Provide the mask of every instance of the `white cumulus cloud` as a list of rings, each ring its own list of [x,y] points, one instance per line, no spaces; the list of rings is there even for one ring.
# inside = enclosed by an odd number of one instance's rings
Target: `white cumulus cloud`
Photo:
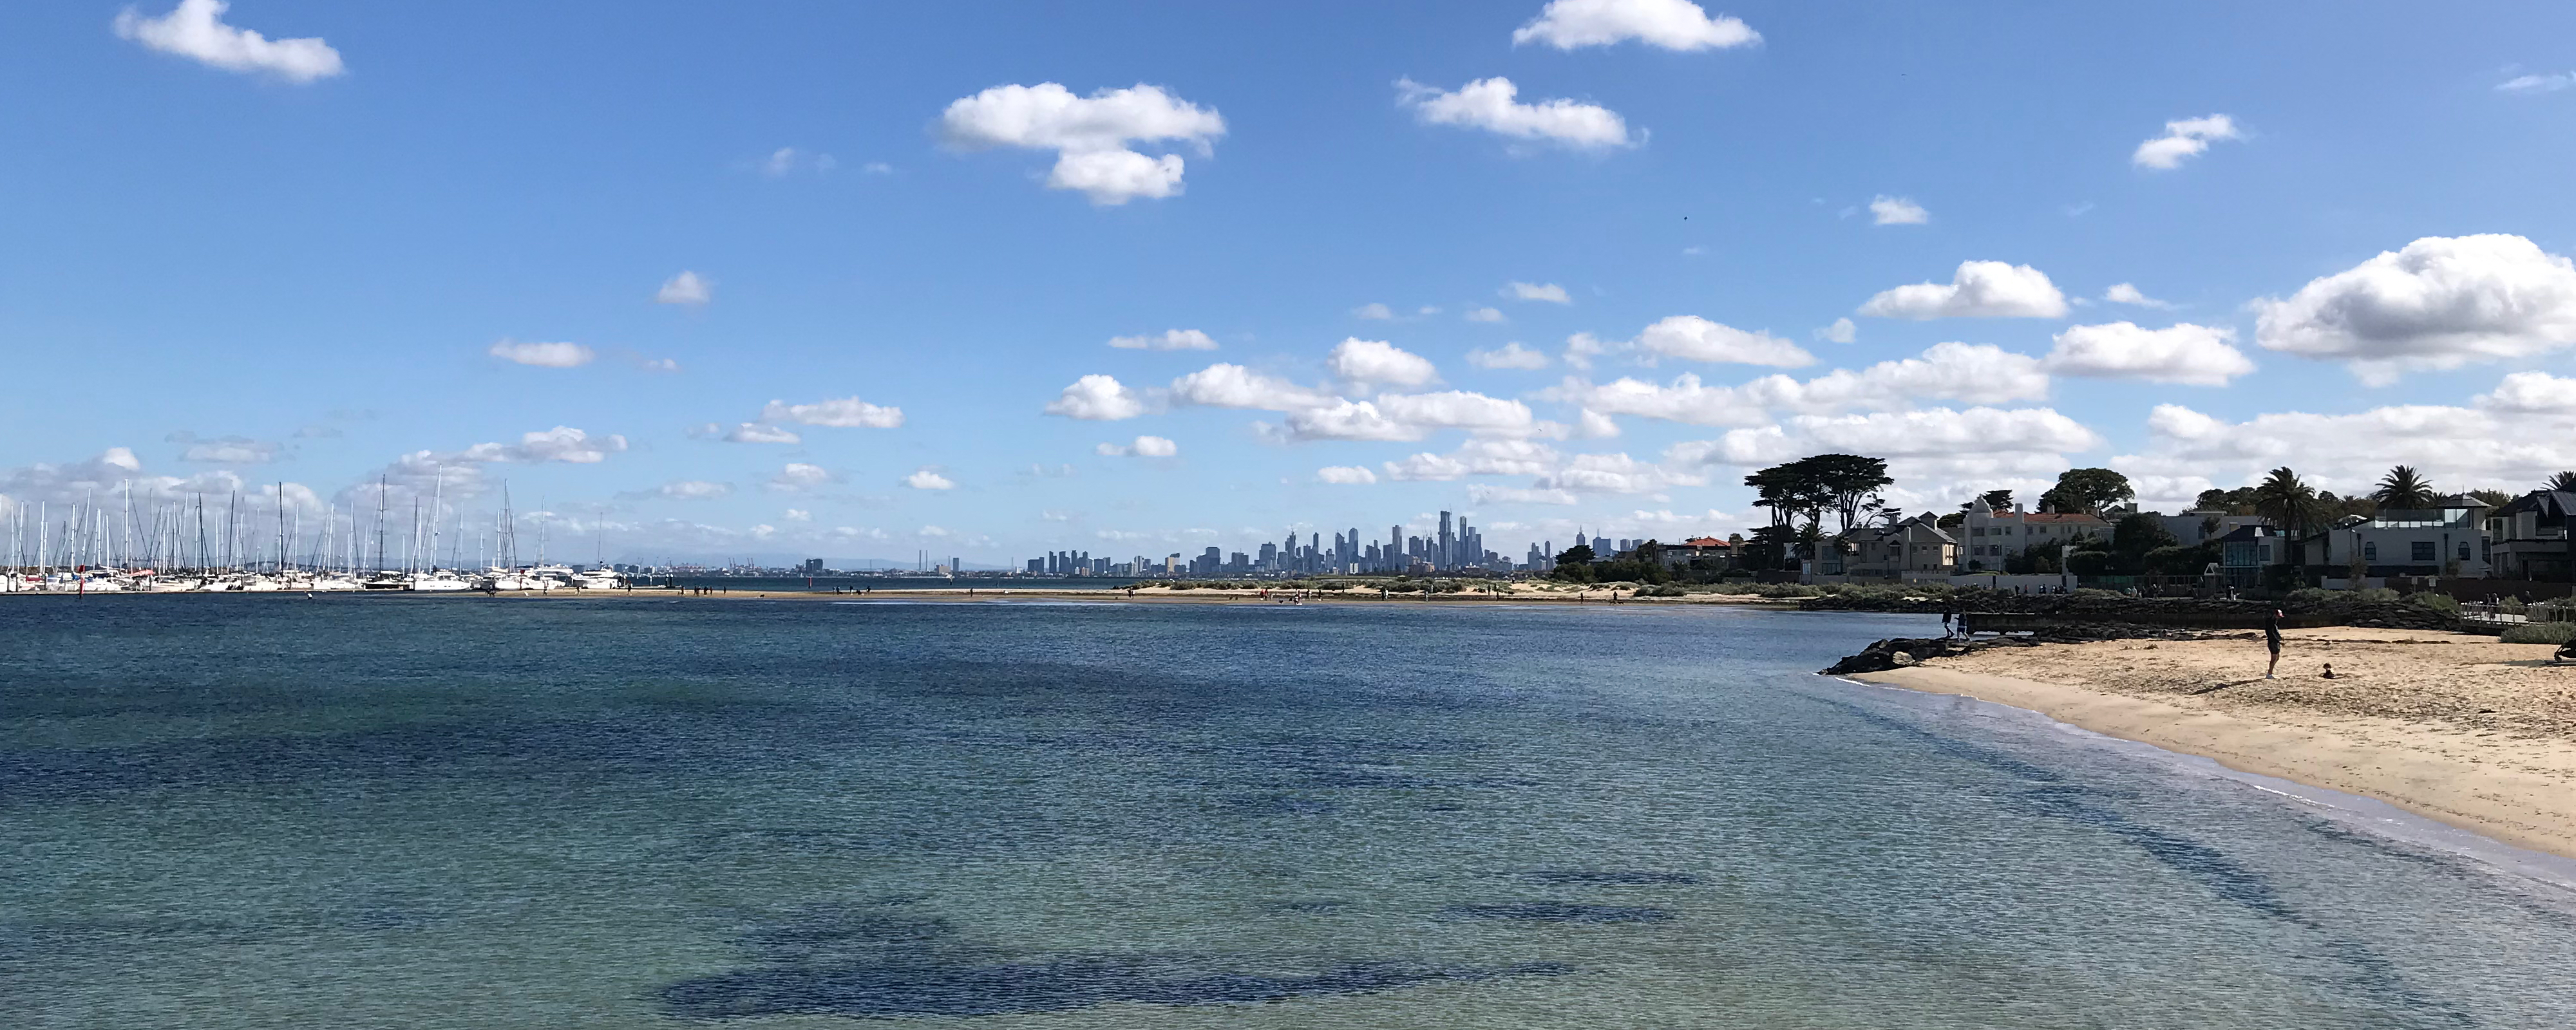
[[[1184,159],[1174,153],[1151,157],[1132,148],[1135,143],[1187,143],[1204,156],[1227,128],[1217,111],[1186,102],[1151,84],[1095,91],[1090,97],[1077,96],[1061,84],[1046,82],[1033,86],[1011,85],[993,87],[951,103],[942,115],[942,135],[948,144],[963,149],[1010,147],[1055,150],[1059,156],[1046,184],[1051,188],[1082,191],[1095,205],[1120,205],[1139,197],[1166,198],[1183,192]]]
[[[835,474],[819,466],[805,463],[788,463],[766,484],[769,489],[779,492],[796,492],[827,484],[835,480]]]
[[[1499,309],[1491,307],[1480,307],[1471,309],[1465,313],[1464,318],[1470,322],[1493,323],[1500,323],[1506,321],[1506,317]]]
[[[1294,411],[1333,403],[1336,399],[1328,394],[1256,372],[1240,365],[1220,363],[1173,380],[1169,389],[1172,399],[1181,403],[1213,407],[1281,411]]]
[[[597,356],[591,348],[572,342],[515,342],[505,339],[492,345],[488,351],[491,356],[522,365],[559,368],[577,367],[591,362]]]
[[[1110,347],[1121,349],[1168,350],[1218,350],[1218,343],[1205,332],[1194,329],[1172,329],[1159,334],[1116,336],[1107,341]]]
[[[2576,414],[2576,379],[2563,378],[2534,370],[2507,374],[2493,392],[2475,398],[2475,403],[2481,408],[2519,414]]]
[[[1367,468],[1358,466],[1330,466],[1317,470],[1317,479],[1323,483],[1345,485],[1361,485],[1372,484],[1377,481],[1376,475]]]
[[[1839,369],[1803,382],[1784,375],[1766,376],[1737,387],[1704,385],[1697,375],[1683,374],[1664,386],[1626,378],[1597,386],[1574,378],[1544,395],[1577,404],[1588,411],[1614,415],[1630,415],[1698,425],[1756,425],[1777,411],[1817,414],[1876,407],[1905,407],[1919,400],[1945,400],[1984,404],[2043,399],[2051,386],[2039,360],[1990,345],[1944,342],[1927,349],[1921,356],[1878,363],[1862,370]]]
[[[1949,285],[1929,282],[1902,286],[1876,294],[1857,311],[1866,316],[1922,320],[1950,317],[2062,317],[2068,309],[2066,299],[2045,274],[2028,265],[2015,266],[2002,261],[1963,261]]]
[[[924,467],[908,475],[903,481],[906,486],[919,490],[939,491],[952,489],[956,486],[955,482],[942,475],[932,468]]]
[[[657,303],[697,306],[707,304],[712,298],[712,284],[693,271],[683,270],[662,284],[655,297]]]
[[[791,422],[800,424],[844,428],[897,428],[904,424],[904,413],[897,407],[874,405],[855,397],[851,397],[806,404],[790,404],[774,399],[764,407],[761,418],[769,422]]]
[[[2108,302],[2133,306],[2161,309],[2171,309],[2174,305],[2168,302],[2147,296],[2132,284],[2124,282],[2113,285],[2106,290],[2102,299]]]
[[[733,493],[733,486],[728,483],[693,480],[668,482],[655,491],[661,497],[673,499],[712,499],[726,497]]]
[[[2228,114],[2213,114],[2205,117],[2167,121],[2165,135],[2142,142],[2133,153],[2133,163],[2138,167],[2165,170],[2176,168],[2184,159],[2204,153],[2213,141],[2242,139],[2242,134]]]
[[[1368,320],[1390,320],[1395,316],[1389,306],[1383,303],[1372,302],[1353,309],[1352,314],[1356,317]]]
[[[2452,368],[2474,361],[2521,358],[2576,344],[2576,265],[2515,234],[2419,238],[2398,252],[2384,252],[2351,269],[2314,280],[2288,298],[2257,300],[2257,343],[2267,348],[2311,358],[2348,361],[2365,382],[2388,382],[2406,368]]]
[[[1524,434],[1534,429],[1535,419],[1525,404],[1462,390],[1420,394],[1382,394],[1369,401],[1342,400],[1290,412],[1285,429],[1287,440],[1339,440],[1413,441],[1443,429],[1461,429],[1479,433]]]
[[[1553,448],[1537,441],[1503,438],[1478,438],[1468,440],[1456,451],[1446,455],[1426,452],[1383,463],[1389,478],[1401,481],[1447,481],[1474,475],[1540,475],[1555,469],[1561,459]]]
[[[1746,331],[1696,316],[1683,315],[1666,317],[1645,328],[1635,340],[1624,343],[1604,343],[1581,333],[1569,341],[1569,362],[1580,354],[1601,354],[1623,349],[1644,354],[1649,362],[1658,357],[1712,363],[1750,364],[1777,367],[1798,367],[1814,363],[1813,355],[1791,342],[1762,331]]]
[[[221,17],[230,5],[222,0],[182,0],[175,9],[159,17],[147,17],[130,7],[119,13],[112,24],[116,35],[157,51],[187,57],[213,67],[240,72],[265,73],[299,85],[345,72],[340,54],[319,37],[270,40],[257,32],[224,24]]]
[[[1406,80],[1397,82],[1402,102],[1412,107],[1422,123],[1478,128],[1516,139],[1549,143],[1577,149],[1598,149],[1629,146],[1634,142],[1623,118],[1607,108],[1560,98],[1527,105],[1516,101],[1517,87],[1506,77],[1474,80],[1453,93]]]
[[[1929,222],[1929,214],[1927,210],[1909,198],[1878,195],[1868,205],[1876,225],[1902,225],[1925,224]]]
[[[1480,368],[1493,369],[1536,369],[1545,367],[1550,361],[1543,352],[1528,348],[1515,340],[1496,350],[1477,349],[1469,351],[1467,358],[1470,364]]]
[[[1513,44],[1543,43],[1562,50],[1611,45],[1631,39],[1666,50],[1689,51],[1747,46],[1759,42],[1762,37],[1739,19],[1725,15],[1711,16],[1691,0],[1551,0],[1536,18],[1514,31]]]
[[[801,437],[793,431],[777,426],[753,422],[742,422],[729,429],[721,429],[719,438],[724,442],[762,444],[796,444],[801,442]],[[701,431],[692,435],[718,435],[720,427],[710,424]]]
[[[2200,476],[2224,486],[2250,485],[2271,468],[2289,464],[2314,485],[2341,493],[2366,492],[2393,464],[2415,465],[2444,491],[2489,487],[2517,493],[2536,488],[2550,473],[2576,466],[2576,435],[2567,431],[2568,406],[2576,401],[2576,383],[2533,373],[2508,376],[2495,392],[2478,398],[2473,406],[2397,405],[2344,414],[2277,412],[2233,422],[2170,403],[2157,406],[2148,419],[2149,442],[2143,453],[2113,458],[2113,466],[2132,475]]]
[[[1833,323],[1815,330],[1814,335],[1819,341],[1844,344],[1852,343],[1856,338],[1856,326],[1850,318],[1837,318]]]
[[[2501,82],[2494,88],[2498,91],[2512,93],[2545,93],[2576,87],[2576,72],[2561,72],[2550,74],[2526,74]]]
[[[2069,467],[2066,455],[2102,447],[2103,438],[2078,422],[2049,408],[2005,409],[1974,407],[1963,411],[1943,408],[1830,416],[1801,415],[1773,425],[1733,430],[1716,440],[1683,442],[1666,450],[1667,461],[1759,467],[1823,451],[1874,455],[1890,459],[1891,474],[1900,479],[2051,473]]]
[[[1554,283],[1537,284],[1514,281],[1506,284],[1502,291],[1504,295],[1516,300],[1548,302],[1563,305],[1571,303],[1569,294],[1562,286]]]
[[[1128,444],[1103,443],[1096,446],[1096,453],[1103,456],[1117,457],[1130,456],[1157,458],[1176,457],[1178,449],[1176,442],[1159,436],[1141,435]]]
[[[2225,386],[2231,378],[2253,372],[2256,366],[2232,344],[2236,332],[2231,328],[2181,324],[2152,331],[2124,321],[2109,324],[2072,326],[2055,336],[2055,347],[2044,361],[2044,368],[2056,374],[2206,386]]]
[[[608,454],[622,452],[628,449],[628,441],[621,435],[591,436],[578,428],[558,426],[548,430],[526,432],[518,444],[487,443],[475,445],[445,458],[449,462],[495,462],[536,463],[555,462],[585,464],[602,462]]]
[[[1349,382],[1409,386],[1418,386],[1437,380],[1436,369],[1430,361],[1386,342],[1347,338],[1328,355],[1327,363],[1335,375]]]
[[[1084,420],[1122,420],[1144,414],[1146,407],[1143,398],[1111,376],[1099,374],[1084,376],[1065,388],[1059,397],[1044,407],[1044,413]]]

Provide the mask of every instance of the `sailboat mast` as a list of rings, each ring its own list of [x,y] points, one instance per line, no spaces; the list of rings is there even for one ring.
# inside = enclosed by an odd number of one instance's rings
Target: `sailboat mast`
[[[434,568],[438,561],[439,529],[438,520],[442,510],[443,496],[443,463],[436,467],[434,493],[430,514],[430,565]]]

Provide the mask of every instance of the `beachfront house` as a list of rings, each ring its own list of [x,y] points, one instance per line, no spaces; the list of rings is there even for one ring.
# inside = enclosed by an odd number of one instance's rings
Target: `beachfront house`
[[[2111,526],[2105,519],[2086,513],[2025,512],[2019,503],[2006,510],[1994,508],[1981,497],[1968,506],[1960,528],[1961,567],[1969,572],[1999,571],[2005,568],[2005,559],[2022,553],[2033,546],[2052,542],[2064,544],[2086,535],[2108,538]]]
[[[1721,571],[1735,561],[1734,546],[1724,539],[1708,536],[1701,536],[1674,543],[1660,544],[1660,562],[1666,568],[1678,571],[1689,568],[1696,562],[1709,562],[1713,564],[1700,567],[1714,571]]]
[[[2565,583],[2576,576],[2570,569],[2569,534],[2572,513],[2576,513],[2576,492],[2540,489],[2487,512],[2485,522],[2491,576],[2498,579]]]
[[[2221,537],[2221,571],[2225,586],[2236,589],[2252,589],[2265,586],[2268,572],[2277,567],[2287,566],[2291,559],[2289,537],[2282,531],[2266,524],[2245,525]]]
[[[2224,511],[2195,509],[2169,516],[2158,513],[2157,517],[2182,547],[2195,547],[2209,540],[2220,538],[2243,527],[2264,524],[2266,520],[2262,516],[2233,514]]]
[[[1828,542],[1803,578],[1807,582],[1894,581],[1904,579],[1943,579],[1957,571],[1961,548],[1953,534],[1938,527],[1936,516],[1928,513],[1887,525],[1860,526]]]
[[[2435,507],[2422,510],[2386,509],[2371,517],[2349,516],[2303,540],[2308,575],[2329,588],[2383,587],[2390,577],[2487,578],[2493,549],[2487,538],[2489,505],[2466,495],[2439,498]],[[2351,583],[2356,558],[2363,569],[2364,583]],[[2563,563],[2564,540],[2563,515],[2559,543]]]

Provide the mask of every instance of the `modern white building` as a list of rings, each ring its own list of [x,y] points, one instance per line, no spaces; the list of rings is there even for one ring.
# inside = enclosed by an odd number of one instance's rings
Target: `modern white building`
[[[2365,586],[2382,585],[2389,576],[2434,576],[2450,578],[2487,578],[2490,566],[2486,537],[2488,505],[2471,497],[2441,497],[2442,507],[2428,510],[2383,510],[2373,517],[2350,516],[2329,528],[2304,538],[2304,561],[2313,573],[2340,583],[2348,580],[2356,554],[2365,568]]]
[[[1998,510],[1981,498],[1971,503],[1956,534],[1964,551],[1958,567],[1967,572],[2000,572],[2007,557],[2021,553],[2033,545],[2054,542],[2063,544],[2085,535],[2109,538],[2110,523],[2094,515],[2027,512],[2018,503],[2008,510]]]

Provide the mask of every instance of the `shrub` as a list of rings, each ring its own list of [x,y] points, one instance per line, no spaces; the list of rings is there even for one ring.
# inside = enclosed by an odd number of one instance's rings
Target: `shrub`
[[[2386,602],[2399,600],[2401,594],[2392,588],[2382,588],[2367,588],[2353,592],[2353,596],[2359,600],[2367,602]]]
[[[2428,593],[2415,594],[2411,599],[2413,603],[2438,611],[2455,615],[2459,612],[2459,602],[2448,594]]]
[[[1681,597],[1686,596],[1691,592],[1678,585],[1661,585],[1643,589],[1637,592],[1636,596],[1645,597]]]
[[[2509,614],[2527,614],[2529,607],[2517,596],[2508,596],[2497,602],[2497,610],[2502,613]]]
[[[2499,638],[2505,643],[2562,645],[2576,640],[2576,623],[2554,622],[2528,623],[2507,628]]]

